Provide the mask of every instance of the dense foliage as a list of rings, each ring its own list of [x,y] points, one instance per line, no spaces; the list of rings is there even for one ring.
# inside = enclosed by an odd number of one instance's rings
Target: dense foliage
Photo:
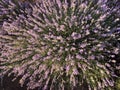
[[[120,49],[120,32],[119,24],[120,20],[119,16],[120,12],[119,11],[119,7],[108,6],[110,5],[107,0],[39,0],[35,2],[29,3],[31,2],[23,2],[15,0],[0,0],[0,20],[2,23],[2,27],[0,31],[0,51],[1,49],[0,56],[0,68],[1,72],[0,75],[11,74],[15,74],[15,79],[20,76],[21,78],[19,82],[22,85],[26,84],[29,89],[33,89],[37,87],[41,88],[44,90],[48,89],[49,90],[72,90],[77,87],[77,88],[81,88],[87,85],[88,90],[111,90],[115,87],[115,82],[114,78],[119,78],[115,71],[117,69],[119,73],[120,64],[115,62],[119,59]],[[115,57],[118,56],[118,58]]]

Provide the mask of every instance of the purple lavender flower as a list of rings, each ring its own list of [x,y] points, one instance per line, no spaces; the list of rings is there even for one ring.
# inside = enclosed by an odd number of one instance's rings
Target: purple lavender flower
[[[9,74],[15,73],[16,77],[21,76],[23,77],[20,80],[21,85],[25,84],[25,81],[28,80],[29,81],[27,84],[28,90],[33,89],[37,87],[41,88],[44,90],[48,89],[53,90],[55,89],[60,90],[62,89],[71,90],[77,87],[82,87],[86,83],[86,87],[90,90],[102,90],[106,88],[111,90],[114,85],[114,81],[111,74],[115,72],[110,72],[109,68],[104,64],[109,62],[112,55],[109,56],[107,55],[112,53],[116,55],[120,53],[120,42],[115,46],[112,45],[114,40],[119,39],[118,34],[112,33],[109,35],[104,35],[112,31],[110,30],[118,27],[116,24],[114,27],[110,24],[116,21],[117,17],[111,17],[111,14],[113,14],[112,10],[106,6],[107,1],[103,2],[94,0],[93,1],[87,0],[39,0],[32,4],[28,2],[26,5],[26,3],[20,4],[20,2],[14,2],[14,0],[8,0],[8,4],[9,8],[5,8],[4,4],[4,0],[0,0],[0,7],[4,12],[0,16],[7,15],[8,20],[3,22],[2,28],[7,32],[7,35],[0,35],[0,44],[4,45],[0,48],[1,52],[0,53],[0,69],[2,72],[0,75],[6,74],[11,71]],[[9,10],[12,10],[13,12],[8,13]],[[102,10],[104,6],[105,10]]]

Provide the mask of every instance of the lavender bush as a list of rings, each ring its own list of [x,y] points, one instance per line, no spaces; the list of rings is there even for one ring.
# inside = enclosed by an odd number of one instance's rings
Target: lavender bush
[[[0,75],[11,74],[15,74],[15,79],[21,76],[20,83],[22,87],[25,83],[29,89],[33,89],[37,87],[41,88],[43,90],[72,90],[76,88],[76,87],[81,88],[87,85],[88,90],[112,90],[115,83],[113,77],[118,77],[114,72],[114,67],[111,66],[109,62],[116,62],[115,56],[120,54],[120,40],[119,31],[114,31],[119,29],[119,23],[118,7],[113,8],[107,7],[107,0],[103,1],[103,0],[46,0],[40,0],[33,3],[25,2],[21,2],[14,0],[0,0],[0,7],[1,9],[0,14],[0,18],[3,23],[1,31],[5,33],[0,34],[0,51],[1,49],[0,56],[0,68],[1,72]],[[119,68],[119,65],[116,67]]]

